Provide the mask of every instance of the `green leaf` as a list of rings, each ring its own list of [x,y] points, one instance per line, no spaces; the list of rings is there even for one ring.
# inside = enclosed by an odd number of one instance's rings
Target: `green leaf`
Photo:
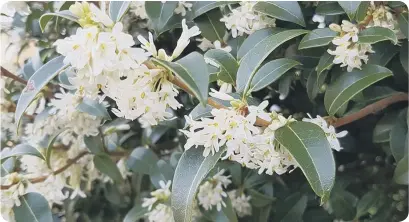
[[[161,188],[159,183],[160,181],[164,181],[165,183],[168,181],[172,181],[174,173],[174,170],[172,166],[164,160],[160,159],[150,170],[151,170],[149,174],[150,174],[150,179],[152,183],[157,189]]]
[[[175,221],[182,222],[188,222],[192,221],[193,205],[197,189],[202,181],[213,168],[225,150],[225,146],[213,155],[210,155],[206,157],[203,156],[203,148],[192,148],[184,152],[181,157],[177,166],[173,180],[171,202]]]
[[[67,128],[65,128],[59,131],[51,137],[46,150],[45,160],[49,169],[52,169],[51,164],[51,157],[54,143],[60,134],[69,129]]]
[[[357,206],[357,212],[355,218],[358,218],[364,215],[366,215],[371,207],[378,207],[381,202],[382,204],[383,199],[385,199],[384,193],[379,191],[380,190],[372,190],[368,192],[358,201]]]
[[[367,15],[368,7],[369,7],[371,2],[367,1],[361,1],[358,8],[356,12],[356,21],[359,22],[363,21]]]
[[[272,205],[267,205],[267,206],[260,208],[253,208],[252,210],[251,221],[254,222],[268,222],[270,218],[271,206]]]
[[[356,69],[351,72],[347,72],[343,73],[333,82],[329,85],[326,91],[324,99],[324,103],[327,110],[330,115],[334,115],[342,106],[353,98],[357,94],[366,88],[379,81],[385,78],[393,75],[391,71],[387,68],[375,65],[364,65],[361,70],[356,70]]]
[[[407,150],[408,148],[406,143],[405,145],[405,140],[407,139],[408,135],[408,127],[406,119],[406,115],[407,111],[405,108],[404,110],[400,111],[397,117],[394,122],[394,124],[390,131],[390,145],[392,153],[396,161],[397,162],[399,162],[405,155],[406,157],[408,152]]]
[[[406,73],[409,73],[408,62],[408,43],[406,40],[402,45],[400,51],[400,61],[402,65],[403,68],[405,69]]]
[[[274,34],[278,33],[278,32],[283,30],[284,29],[276,28],[263,28],[265,29],[258,30],[256,31],[246,38],[239,48],[239,50],[237,52],[237,58],[240,59],[246,55],[254,46],[263,40]]]
[[[307,200],[308,200],[307,196],[303,195],[302,195],[298,192],[293,194],[284,200],[285,201],[277,206],[277,207],[275,216],[273,221],[288,222],[302,221],[302,217],[305,210],[307,206]]]
[[[46,13],[41,16],[39,20],[40,27],[42,32],[44,32],[46,26],[51,19],[56,16],[64,18],[78,23],[78,19],[79,19],[76,15],[72,14],[69,10],[64,10],[62,11],[61,11],[53,13]]]
[[[221,211],[217,211],[217,209],[215,207],[208,211],[202,210],[202,214],[204,214],[206,218],[210,219],[211,221],[224,222],[237,222],[238,220],[236,214],[232,205],[231,202],[230,198],[228,196],[222,199],[226,203],[226,207],[222,207],[222,209]]]
[[[361,31],[358,35],[359,40],[358,41],[359,43],[363,43],[372,44],[383,41],[388,40],[392,41],[395,44],[397,44],[397,38],[395,34],[391,29],[380,27],[371,27]]]
[[[325,46],[329,44],[337,34],[336,32],[328,28],[319,28],[321,29],[317,29],[313,30],[309,33],[304,36],[299,45],[299,49],[304,49]]]
[[[408,156],[406,156],[400,160],[397,165],[395,169],[393,178],[396,183],[404,185],[408,185],[409,183],[409,179],[408,160]]]
[[[150,212],[149,211],[147,207],[142,207],[141,203],[136,203],[130,211],[126,214],[124,219],[123,222],[136,222],[145,217],[146,213]]]
[[[3,177],[13,172],[15,172],[14,171],[16,164],[16,158],[14,157],[10,158],[8,158],[8,159],[1,163],[1,173],[2,177]],[[3,156],[4,153],[2,153]],[[1,151],[3,152],[5,151]]]
[[[237,75],[237,92],[242,93],[246,95],[253,77],[255,73],[262,63],[272,51],[273,51],[282,44],[287,41],[298,36],[310,32],[306,30],[296,29],[288,30],[273,34],[266,38],[256,43],[250,51],[241,59],[240,64]]]
[[[408,20],[408,12],[403,12],[401,13],[400,13],[398,17],[398,21],[399,27],[401,31],[406,37],[407,38],[409,38],[408,25],[409,27]]]
[[[298,65],[302,64],[297,61],[291,59],[283,58],[282,59],[278,59],[268,62],[257,71],[252,80],[250,87],[249,92],[258,91],[264,88],[277,80],[288,71]]]
[[[225,25],[220,20],[223,16],[220,11],[221,10],[213,10],[211,11],[206,13],[196,18],[195,21],[196,24],[199,28],[201,32],[201,35],[210,41],[213,42],[217,40],[223,43],[223,38],[225,34],[226,30]]]
[[[228,219],[229,222],[238,222],[238,219],[235,211],[232,205],[231,200],[229,197],[225,197],[227,198],[224,198],[224,202],[226,203],[226,207],[222,207],[222,210],[224,214],[225,214]]]
[[[359,1],[338,1],[339,4],[344,10],[347,14],[350,20],[353,20],[357,11],[359,7],[360,3]]]
[[[212,117],[211,110],[214,108],[211,106],[206,104],[205,108],[204,106],[200,104],[198,104],[190,113],[189,115],[193,118],[191,119],[197,120],[201,118],[208,117]]]
[[[212,49],[208,51],[207,51],[204,56],[206,59],[210,60],[219,65],[220,69],[220,71],[218,74],[218,78],[224,82],[232,84],[234,84],[236,80],[236,76],[237,72],[239,66],[235,58],[229,53],[225,51],[218,49]]]
[[[49,206],[48,201],[40,194],[35,192],[27,193],[19,198],[21,203],[21,206],[14,206],[13,209],[15,220],[17,222],[26,222],[30,221],[35,222],[52,222],[53,220],[51,210]]]
[[[400,47],[396,45],[393,45],[389,42],[380,42],[373,45],[372,46],[373,51],[375,51],[375,53],[370,53],[369,55],[368,64],[374,64],[382,66],[386,66],[389,62],[398,52]],[[403,50],[406,51],[407,53],[407,50]]]
[[[99,135],[95,135],[97,136],[85,136],[84,139],[84,143],[88,149],[91,153],[96,155],[100,155],[105,153],[104,150],[104,145],[101,139],[101,136]]]
[[[44,160],[45,160],[45,158],[42,153],[41,153],[35,148],[27,144],[18,144],[6,153],[2,153],[1,158],[1,163],[2,163],[6,160],[11,157],[15,157],[24,155],[28,155],[35,156]]]
[[[217,1],[195,1],[197,2],[193,2],[193,4],[189,13],[188,11],[186,16],[188,20],[192,20],[197,17],[217,7],[225,5],[229,3],[233,3],[235,2]]]
[[[390,113],[386,113],[378,122],[375,126],[372,139],[374,143],[380,143],[389,142],[390,140],[390,132],[394,125],[397,117],[398,112],[392,112]]]
[[[93,162],[96,168],[102,173],[110,177],[113,181],[117,182],[121,182],[123,179],[121,174],[115,163],[111,159],[108,155],[95,155],[93,159]]]
[[[330,70],[333,64],[333,60],[335,56],[332,55],[327,52],[324,52],[324,53],[320,58],[318,65],[316,68],[317,74],[317,78],[319,78],[322,72],[326,70]]]
[[[251,197],[251,201],[250,199],[251,204],[255,207],[263,207],[267,205],[268,205],[274,201],[274,198],[273,198],[254,189],[252,189],[248,190],[248,192]]]
[[[321,202],[325,202],[328,199],[335,180],[335,162],[330,145],[323,130],[318,126],[312,123],[304,122],[294,122],[276,130],[276,139],[280,145],[287,149],[295,160],[296,160],[311,186],[316,194],[321,197]]]
[[[166,26],[171,23],[170,22],[171,19],[174,14],[174,11],[177,6],[178,2],[166,1],[168,2],[163,3],[159,1],[146,1],[145,4],[145,9],[148,16],[151,21],[156,34],[158,36],[162,33],[167,30]]]
[[[100,117],[102,117],[106,119],[111,120],[111,118],[106,108],[103,104],[98,102],[98,100],[94,100],[84,97],[86,98],[83,98],[81,103],[76,107],[76,109],[82,112],[87,113],[93,116]]]
[[[233,49],[229,52],[236,58],[239,59],[237,54],[243,43],[246,38],[245,36],[239,36],[235,38],[233,38],[227,41],[227,45],[228,45]]]
[[[356,208],[355,208],[358,201],[358,198],[353,194],[349,192],[342,189],[335,189],[331,192],[330,203],[331,207],[333,210],[336,217],[337,218],[342,219],[346,221],[352,221],[356,214]]]
[[[308,96],[311,101],[314,101],[316,97],[317,96],[319,91],[317,87],[318,82],[317,73],[315,70],[311,70],[311,71],[307,79],[306,87]],[[322,74],[321,76],[323,76]]]
[[[143,147],[140,147],[133,150],[127,162],[127,164],[128,168],[132,170],[134,172],[145,174],[149,174],[151,172],[151,168],[155,167],[156,164],[159,159],[158,158],[155,153],[151,150]]]
[[[279,87],[278,91],[280,95],[280,97],[279,95],[280,100],[284,100],[289,94],[292,81],[294,75],[292,73],[288,73],[282,77],[279,82]]]
[[[111,19],[115,22],[121,21],[123,17],[127,11],[129,7],[131,2],[129,1],[110,1],[109,6],[109,15]]]
[[[15,121],[17,124],[17,129],[20,125],[20,120],[24,113],[27,108],[36,97],[43,87],[45,87],[48,83],[50,81],[57,75],[66,67],[63,62],[64,58],[63,56],[60,56],[54,59],[53,59],[47,63],[35,72],[30,78],[27,85],[22,92],[18,101],[15,113]]]
[[[336,2],[320,2],[317,7],[315,11],[316,14],[323,15],[337,15],[344,14],[345,12],[341,6]]]
[[[173,72],[177,76],[184,82],[204,106],[207,102],[208,92],[209,74],[207,70],[207,65],[202,55],[197,52],[193,52],[175,62],[169,62],[157,59],[153,59],[153,61],[162,66]]]
[[[264,2],[258,2],[253,6],[253,10],[259,13],[273,17],[278,19],[295,23],[300,25],[304,27],[306,26],[305,23],[303,14],[299,5],[297,2],[285,1],[268,1]]]

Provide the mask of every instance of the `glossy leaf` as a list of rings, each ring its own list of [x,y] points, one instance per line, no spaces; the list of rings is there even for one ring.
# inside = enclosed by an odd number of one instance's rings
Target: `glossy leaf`
[[[146,13],[151,21],[156,34],[158,36],[162,33],[167,30],[166,26],[170,23],[172,16],[174,16],[174,11],[177,6],[177,2],[168,1],[164,3],[163,3],[159,1],[146,1],[145,3],[145,7]]]
[[[265,2],[258,2],[253,6],[253,10],[259,13],[273,17],[278,19],[295,23],[304,27],[306,26],[305,23],[303,14],[300,7],[298,3],[294,1],[267,1]]]
[[[409,38],[409,34],[407,33],[409,33],[408,28],[409,24],[408,23],[408,12],[403,12],[399,14],[398,19],[399,27],[401,31],[406,37],[407,38]]]
[[[252,80],[250,87],[249,92],[257,91],[262,89],[274,82],[278,80],[278,79],[288,71],[298,65],[302,64],[294,60],[285,58],[281,58],[283,59],[278,59],[268,62],[257,71]]]
[[[157,189],[161,188],[160,185],[160,181],[164,181],[165,183],[168,181],[172,181],[174,174],[174,170],[172,166],[164,160],[160,159],[150,170],[150,174],[149,172],[151,182]]]
[[[375,126],[373,133],[373,142],[376,143],[380,143],[389,142],[390,138],[390,132],[394,125],[397,117],[398,112],[391,112],[393,113],[388,113],[383,116],[377,123]]]
[[[358,38],[359,38],[358,42],[361,43],[373,44],[379,42],[383,41],[388,40],[392,41],[395,44],[397,44],[397,38],[395,34],[391,29],[380,27],[371,27],[363,30],[358,34]]]
[[[395,169],[393,178],[396,183],[404,185],[408,185],[409,183],[409,179],[408,160],[408,156],[406,156],[400,160],[397,164],[396,168]]]
[[[378,208],[378,207],[383,200],[385,198],[384,193],[380,192],[377,190],[372,190],[367,193],[358,201],[357,206],[357,213],[355,217],[356,218],[358,218],[366,214],[367,214],[371,207],[373,207]]]
[[[207,65],[202,55],[196,52],[193,52],[188,55],[182,58],[175,62],[169,62],[157,59],[153,59],[153,61],[162,66],[163,66],[173,72],[183,82],[184,82],[203,105],[207,103],[208,92],[209,74],[207,70]]]
[[[295,122],[281,128],[276,131],[276,139],[280,145],[287,149],[295,160],[296,160],[311,186],[316,194],[321,197],[321,201],[324,202],[328,199],[335,180],[335,162],[330,145],[323,130],[318,126],[312,123],[304,122]]]
[[[187,13],[186,17],[190,20],[191,20],[213,9],[217,7],[225,5],[229,3],[233,3],[235,2],[217,1],[197,1],[195,2],[194,2],[191,8],[191,11]]]
[[[346,221],[350,221],[353,220],[356,214],[356,207],[358,200],[358,198],[353,194],[345,190],[341,189],[337,188],[339,189],[335,189],[331,192],[330,203],[336,217],[342,219]]]
[[[253,206],[258,207],[263,207],[273,202],[274,200],[275,199],[258,191],[253,189],[250,189],[248,192],[251,197],[251,199],[250,201]]]
[[[96,168],[102,173],[110,177],[113,181],[117,182],[121,182],[123,179],[121,174],[118,168],[111,158],[107,155],[95,155],[93,159],[93,162]]]
[[[6,153],[2,153],[1,157],[1,161],[2,163],[9,158],[14,157],[25,155],[28,155],[35,156],[44,160],[45,160],[45,158],[42,153],[41,153],[35,148],[27,144],[18,144]]]
[[[336,32],[328,28],[319,28],[321,29],[316,29],[305,35],[301,41],[299,45],[299,49],[304,49],[325,46],[329,44],[337,34]]]
[[[99,103],[98,100],[94,100],[84,97],[86,98],[83,98],[81,103],[76,107],[77,109],[78,110],[82,112],[87,113],[93,116],[107,118],[105,119],[111,120],[111,118],[107,110],[107,108],[102,104],[104,103]]]
[[[394,122],[393,126],[390,130],[390,145],[392,153],[396,161],[397,162],[399,162],[405,155],[406,157],[408,153],[407,148],[408,150],[407,144],[405,144],[405,140],[407,140],[408,134],[408,127],[406,119],[406,115],[407,111],[405,108],[404,110],[400,111],[397,117]]]
[[[129,7],[131,2],[129,1],[110,1],[109,6],[109,15],[111,19],[115,22],[121,21],[123,17],[127,11]]]
[[[212,10],[196,18],[195,21],[196,25],[198,26],[201,32],[201,35],[211,42],[213,42],[217,40],[221,42],[223,42],[223,38],[225,34],[226,30],[225,25],[220,20],[223,16],[220,11],[221,10]]]
[[[64,10],[62,11],[61,11],[53,13],[46,13],[41,16],[39,20],[40,27],[42,32],[44,32],[46,26],[50,20],[54,17],[61,17],[72,21],[77,22],[79,18],[68,10]]]
[[[279,99],[282,100],[286,99],[290,92],[291,82],[292,84],[293,75],[290,73],[288,73],[282,77],[279,82],[279,86],[278,90],[279,94],[280,94]]]
[[[190,113],[189,115],[195,120],[199,120],[201,118],[208,117],[212,117],[211,111],[213,108],[212,106],[208,105],[207,104],[204,108],[201,104],[198,104]]]
[[[357,22],[360,22],[364,20],[367,15],[368,7],[370,6],[370,2],[368,1],[361,1],[356,12],[355,18]]]
[[[284,29],[274,28],[265,28],[256,31],[246,38],[239,48],[238,52],[237,53],[237,58],[241,59],[243,57],[257,44],[263,40],[267,38],[273,34],[275,34]]]
[[[36,97],[41,90],[57,75],[66,67],[63,62],[64,58],[63,56],[60,56],[54,59],[53,59],[47,63],[35,72],[28,81],[27,85],[22,92],[16,107],[15,116],[15,122],[17,123],[17,127],[19,127],[21,119],[24,113],[27,108]]]
[[[222,81],[227,83],[234,84],[236,80],[236,76],[237,72],[239,66],[235,58],[229,53],[220,49],[212,49],[208,51],[207,51],[204,56],[207,60],[210,60],[214,63],[219,65],[220,71],[218,74],[218,79],[222,80]]]
[[[330,115],[334,115],[342,106],[353,98],[357,94],[366,88],[379,81],[387,77],[392,76],[392,72],[387,68],[375,65],[364,65],[361,70],[356,70],[356,69],[351,72],[346,72],[342,74],[333,82],[329,85],[326,91],[324,99],[324,103],[327,110]]]
[[[331,66],[332,68],[334,57],[336,57],[332,55],[327,52],[324,52],[324,53],[320,58],[318,65],[316,68],[317,74],[317,78],[319,78],[322,72],[326,70],[330,70]]]
[[[192,148],[184,152],[181,157],[177,166],[172,186],[172,191],[171,202],[175,221],[186,222],[192,221],[193,203],[198,188],[201,182],[215,165],[220,158],[225,149],[223,148],[213,155],[203,157],[203,148],[199,147],[200,148]]]
[[[341,6],[336,2],[319,2],[319,3],[315,11],[316,14],[323,15],[337,15],[344,14],[345,12]]]
[[[406,72],[407,73],[409,74],[408,61],[408,42],[406,41],[402,44],[401,48],[400,53],[399,59],[400,57],[400,61],[402,65],[402,66]]]
[[[361,2],[359,1],[338,1],[339,4],[344,10],[347,14],[350,20],[353,20]]]
[[[92,154],[99,155],[104,154],[104,145],[100,135],[93,136],[89,135],[91,136],[85,136],[84,139],[84,143],[88,149]]]
[[[302,221],[302,216],[307,206],[307,200],[308,200],[307,196],[301,194],[297,192],[285,199],[283,203],[277,206],[276,213],[273,221],[287,222]]]
[[[9,174],[13,172],[15,172],[14,171],[16,164],[16,158],[14,157],[10,157],[12,158],[9,158],[3,162],[1,164],[1,173],[2,177],[4,177]],[[5,151],[1,151],[3,152]],[[1,153],[3,154],[5,153]]]
[[[369,55],[368,64],[373,64],[382,66],[386,66],[389,62],[399,51],[400,46],[394,45],[389,42],[383,41],[385,42],[380,42],[373,45],[372,46],[373,51],[375,51],[375,53],[370,53]],[[404,47],[400,48],[404,49]],[[402,50],[406,51],[407,53],[407,50]]]
[[[310,32],[306,30],[294,29],[280,32],[273,34],[266,38],[256,43],[250,51],[241,59],[240,64],[237,75],[237,92],[246,94],[250,86],[250,84],[255,73],[262,63],[272,51],[273,51],[282,44],[287,41],[298,36]]]
[[[134,172],[136,172],[144,174],[148,174],[151,172],[151,168],[155,167],[156,164],[159,159],[153,151],[149,149],[142,147],[140,147],[133,150],[127,162],[127,167],[133,171]]]
[[[27,193],[19,198],[21,203],[21,206],[14,206],[13,209],[15,220],[17,222],[25,222],[29,221],[36,222],[52,222],[53,220],[51,210],[49,206],[48,201],[40,194],[35,192]]]

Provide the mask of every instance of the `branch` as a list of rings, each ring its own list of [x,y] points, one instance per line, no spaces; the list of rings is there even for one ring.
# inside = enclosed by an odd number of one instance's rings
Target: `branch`
[[[372,104],[367,106],[359,111],[354,113],[335,120],[332,124],[335,127],[339,127],[348,124],[364,117],[371,114],[378,112],[392,104],[403,101],[408,101],[408,94],[404,93],[400,93],[396,94],[378,101]]]
[[[1,66],[1,76],[4,76],[12,79],[25,85],[27,85],[27,81],[13,74],[9,71]]]

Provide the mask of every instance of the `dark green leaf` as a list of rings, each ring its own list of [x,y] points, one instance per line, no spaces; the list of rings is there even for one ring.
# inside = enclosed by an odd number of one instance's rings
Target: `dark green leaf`
[[[253,8],[253,10],[259,13],[273,17],[278,19],[295,23],[300,25],[304,27],[306,26],[305,23],[303,14],[300,7],[298,3],[294,1],[267,1],[265,2],[257,2],[257,3]]]
[[[283,59],[278,59],[268,62],[257,71],[252,80],[250,87],[249,92],[257,91],[262,89],[274,82],[278,80],[281,76],[291,69],[298,65],[302,64],[294,60],[285,58],[281,58]]]
[[[312,123],[302,122],[294,122],[284,127],[280,128],[276,131],[276,139],[280,144],[282,146],[287,149],[296,160],[311,186],[316,194],[321,197],[322,202],[324,202],[328,199],[335,180],[335,162],[330,145],[323,130],[318,126]]]
[[[228,4],[228,3],[232,3],[234,2],[218,1],[195,1],[197,2],[193,2],[193,4],[191,8],[191,11],[187,13],[186,18],[187,16],[188,20],[192,20],[197,17],[217,7]]]
[[[357,212],[355,218],[358,218],[368,213],[369,209],[372,207],[378,207],[379,205],[385,197],[383,193],[378,190],[372,190],[368,192],[358,201],[357,206]]]
[[[229,222],[238,222],[238,221],[235,210],[234,209],[232,205],[231,201],[229,197],[225,197],[227,198],[224,198],[224,202],[226,203],[226,207],[223,207],[222,210],[224,214],[225,214],[228,219]]]
[[[233,49],[230,52],[232,55],[238,59],[238,52],[241,47],[243,43],[246,38],[243,36],[239,36],[235,38],[233,38],[227,41],[227,44]]]
[[[359,22],[363,21],[367,15],[368,7],[369,7],[371,2],[367,1],[361,1],[358,8],[356,12],[356,21]]]
[[[30,221],[35,222],[53,222],[51,210],[49,206],[48,202],[40,193],[31,192],[24,195],[19,198],[21,203],[21,206],[14,206],[13,209],[15,220],[17,222],[26,222]]]
[[[148,174],[151,172],[151,168],[155,167],[158,160],[159,160],[155,153],[151,150],[147,148],[141,147],[140,147],[133,150],[127,162],[127,164],[128,168],[135,172],[146,174]]]
[[[41,153],[35,148],[27,144],[18,144],[6,153],[2,153],[1,157],[1,161],[2,163],[7,159],[11,157],[15,157],[24,155],[28,155],[35,156],[44,160],[45,160],[45,158],[42,153]]]
[[[395,45],[393,45],[389,42],[380,42],[373,45],[372,46],[372,50],[376,52],[374,53],[369,54],[368,64],[374,64],[382,66],[386,66],[393,57],[397,54],[399,50],[399,46]]]
[[[402,45],[400,51],[400,61],[402,65],[402,66],[405,70],[407,74],[408,73],[409,75],[408,62],[408,43],[406,40]]]
[[[40,27],[42,32],[44,32],[44,30],[49,21],[55,16],[60,17],[76,22],[78,22],[78,17],[70,12],[69,10],[65,10],[61,11],[53,13],[46,13],[41,16],[39,20]]]
[[[292,73],[288,73],[282,77],[279,82],[279,87],[278,91],[280,94],[279,98],[281,99],[279,100],[284,100],[289,94],[292,81],[293,77]]]
[[[263,207],[273,202],[274,200],[275,199],[254,189],[251,189],[248,191],[250,196],[251,196],[251,201],[250,199],[251,204],[255,207]]]
[[[282,44],[287,41],[298,36],[310,32],[306,30],[295,29],[291,30],[288,30],[273,34],[266,38],[254,44],[253,48],[241,59],[240,64],[237,75],[237,92],[246,94],[250,86],[250,84],[255,73],[262,63],[272,51],[273,51]]]
[[[201,118],[208,117],[212,117],[211,111],[213,108],[212,106],[208,105],[207,104],[204,108],[202,104],[198,104],[190,113],[190,117],[191,115],[192,119],[197,120]]]
[[[390,132],[394,125],[397,117],[398,112],[394,112],[390,113],[386,113],[378,122],[375,126],[373,134],[373,141],[374,143],[378,143],[389,142],[390,138]]]
[[[108,155],[95,155],[93,159],[93,162],[96,168],[102,173],[110,177],[113,181],[117,182],[121,182],[123,179],[121,174],[115,163]]]
[[[181,222],[192,221],[193,206],[193,202],[195,198],[196,192],[201,182],[215,165],[225,150],[225,146],[221,150],[213,155],[203,157],[203,148],[192,148],[184,152],[181,157],[177,166],[173,182],[171,199],[173,212],[175,221]]]
[[[143,207],[142,208],[141,203],[137,204],[135,204],[133,208],[126,214],[124,219],[123,222],[136,222],[145,217],[146,213],[150,212],[149,211],[147,207]]]
[[[337,1],[347,14],[350,20],[353,20],[358,9],[360,4],[360,1]]]
[[[406,156],[400,160],[397,165],[395,169],[393,178],[396,183],[404,185],[408,185],[409,183],[409,179],[408,160],[408,156]]]
[[[95,135],[97,136],[85,136],[84,139],[84,143],[89,150],[90,150],[92,154],[99,155],[104,154],[104,145],[101,139],[101,136],[99,135]]]
[[[177,6],[178,2],[166,1],[168,2],[163,3],[159,1],[146,1],[145,4],[145,9],[147,14],[153,25],[153,27],[157,36],[158,36],[166,30],[165,26],[166,27],[174,14],[174,11]]]
[[[275,216],[273,221],[288,222],[302,221],[302,217],[307,205],[307,200],[308,200],[307,196],[303,195],[302,195],[298,192],[297,192],[285,199],[284,202],[277,206],[277,208]]]
[[[60,56],[50,61],[35,72],[28,81],[27,85],[22,92],[16,107],[15,116],[15,121],[17,124],[17,128],[19,127],[21,118],[27,108],[31,103],[37,96],[42,89],[44,87],[57,75],[66,67],[63,62],[64,58],[63,56]]]
[[[395,34],[392,30],[388,28],[378,27],[372,27],[365,29],[358,34],[359,39],[358,42],[361,43],[365,43],[372,44],[383,41],[388,40],[392,41],[395,44],[397,44],[397,38]]]
[[[109,5],[109,14],[111,19],[115,22],[121,21],[123,17],[127,11],[129,7],[131,2],[129,1],[111,1]]]
[[[189,53],[190,54],[175,62],[170,62],[154,59],[153,60],[160,65],[170,70],[184,82],[204,106],[207,102],[208,92],[209,74],[207,70],[207,65],[202,55],[196,52]]]
[[[254,222],[268,222],[270,218],[271,206],[272,205],[267,205],[267,206],[260,208],[253,208],[252,210],[252,214],[251,221]]]
[[[272,28],[263,28],[265,29],[258,30],[256,31],[246,38],[239,48],[239,49],[237,53],[237,58],[241,59],[243,57],[257,44],[263,40],[274,34],[278,33],[278,32],[283,30],[284,29]]]
[[[320,2],[315,11],[316,14],[323,15],[337,15],[344,14],[345,12],[341,6],[336,2]]]
[[[331,194],[330,201],[331,208],[332,208],[336,217],[337,218],[342,219],[346,221],[350,221],[355,217],[356,213],[356,205],[358,201],[358,198],[353,194],[347,191],[337,188],[339,189],[334,189]]]
[[[317,84],[317,72],[315,70],[311,70],[311,71],[308,77],[306,85],[307,90],[307,94],[310,100],[313,101],[316,97],[318,93]]]
[[[398,19],[399,27],[401,31],[406,37],[407,38],[409,38],[408,29],[409,24],[408,23],[408,12],[403,12],[399,14]]]
[[[94,100],[84,97],[86,98],[83,98],[81,103],[76,107],[77,109],[78,110],[82,112],[87,113],[93,116],[106,118],[106,119],[110,120],[111,118],[106,108],[103,104],[98,102],[98,100]]]
[[[317,74],[317,78],[319,78],[322,72],[326,70],[330,70],[333,64],[333,60],[335,56],[332,55],[327,52],[324,52],[324,53],[320,58],[318,65],[316,68]]]
[[[406,157],[408,152],[407,150],[408,148],[406,143],[405,145],[405,141],[408,136],[408,127],[406,119],[406,115],[407,111],[405,108],[404,110],[400,111],[397,117],[394,122],[394,124],[390,131],[390,145],[392,153],[396,161],[397,162],[399,162],[405,155]]]
[[[329,44],[337,34],[336,32],[328,28],[319,28],[321,29],[316,29],[305,35],[301,41],[299,45],[299,49],[304,49],[318,47],[325,46]]]
[[[236,80],[236,76],[238,68],[238,64],[235,58],[229,53],[225,51],[218,49],[212,49],[208,51],[207,51],[204,56],[206,59],[210,60],[219,65],[220,69],[220,71],[218,74],[218,78],[224,82],[232,84],[234,84]]]
[[[211,11],[206,13],[196,18],[195,21],[196,24],[199,28],[201,32],[201,35],[210,41],[213,42],[217,40],[221,42],[222,44],[226,30],[225,25],[220,20],[223,16],[220,11],[221,10],[213,10]]]
[[[361,70],[356,70],[356,69],[351,72],[346,72],[342,74],[333,82],[329,85],[326,91],[324,99],[324,103],[327,110],[330,115],[334,115],[342,106],[353,98],[357,94],[366,88],[379,81],[387,77],[392,76],[392,72],[387,68],[375,65],[364,65]]]

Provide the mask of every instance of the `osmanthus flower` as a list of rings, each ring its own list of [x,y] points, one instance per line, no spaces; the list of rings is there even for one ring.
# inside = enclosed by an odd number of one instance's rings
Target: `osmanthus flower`
[[[359,30],[357,26],[348,21],[343,20],[341,26],[336,24],[332,24],[329,26],[331,30],[338,32],[340,36],[336,36],[332,41],[333,44],[336,45],[336,49],[332,50],[328,49],[327,52],[335,57],[333,61],[334,64],[341,64],[341,68],[347,66],[347,71],[350,72],[355,68],[361,69],[362,61],[367,64],[368,58],[367,53],[374,53],[370,44],[364,44],[358,43],[358,36]]]
[[[172,222],[174,221],[173,217],[173,213],[171,208],[168,204],[167,206],[171,193],[170,189],[171,183],[171,181],[167,181],[165,184],[165,181],[160,181],[159,184],[161,188],[158,189],[152,192],[151,193],[152,198],[144,198],[143,200],[142,207],[147,207],[149,211],[146,215],[148,217],[148,221],[153,222]]]
[[[244,34],[250,34],[258,30],[268,27],[275,27],[275,19],[267,17],[268,16],[261,15],[253,11],[253,7],[257,2],[240,2],[241,6],[231,10],[232,12],[226,16],[223,17],[220,21],[224,22],[227,29],[231,30],[233,38],[235,38]]]
[[[5,176],[1,177],[1,185],[10,185],[14,183],[16,183],[9,188],[0,191],[1,209],[1,216],[7,221],[12,221],[14,220],[14,216],[13,207],[15,206],[19,206],[21,205],[20,196],[24,195],[27,191],[27,185],[23,183],[23,176],[15,172],[12,173]]]
[[[214,41],[213,43],[207,39],[205,38],[200,38],[202,39],[197,39],[195,40],[201,43],[197,46],[203,51],[207,51],[209,49],[220,49],[224,51],[229,52],[232,50],[231,46],[227,45],[228,44],[223,44],[218,40]]]
[[[88,2],[81,2],[83,3],[76,2],[76,3],[70,6],[69,11],[78,17],[79,23],[82,27],[97,26],[101,24],[102,24],[107,27],[113,26],[114,24],[107,14],[102,11],[97,7],[93,4],[89,4]]]
[[[371,16],[370,21],[366,27],[370,27],[377,26],[381,27],[388,28],[396,32],[399,32],[398,23],[396,19],[392,13],[391,14],[391,9],[386,5],[382,4],[378,4],[381,2],[374,3],[376,2],[371,1],[369,7],[368,6],[367,16],[365,19],[369,19],[368,17]]]
[[[337,150],[335,151],[340,151],[342,148],[339,142],[338,138],[341,138],[347,135],[347,131],[342,131],[338,133],[336,132],[335,128],[331,125],[329,125],[325,119],[320,116],[317,115],[316,118],[312,118],[308,113],[309,118],[303,118],[303,121],[313,123],[321,127],[325,133],[328,141],[330,144],[332,149]]]
[[[324,28],[326,27],[325,20],[325,16],[317,14],[314,14],[312,18],[312,21],[316,23],[319,23],[318,28]]]
[[[130,12],[134,13],[135,16],[140,18],[143,19],[148,19],[148,16],[145,9],[145,2],[143,1],[132,1],[130,5]]]
[[[232,190],[228,192],[228,195],[231,201],[233,207],[235,211],[239,217],[244,217],[252,214],[252,207],[250,203],[251,197],[250,195],[245,195],[245,193],[239,190]]]
[[[224,176],[225,170],[223,169],[220,171],[207,181],[204,182],[199,188],[197,196],[198,203],[206,210],[211,210],[215,205],[218,212],[222,210],[222,206],[225,207],[226,205],[223,199],[227,197],[227,193],[223,190],[231,183],[230,176]]]
[[[191,3],[189,3],[185,1],[180,1],[179,0],[178,5],[175,9],[175,11],[174,9],[175,14],[182,14],[180,15],[185,16],[187,11],[191,11],[191,7],[194,5]]]

